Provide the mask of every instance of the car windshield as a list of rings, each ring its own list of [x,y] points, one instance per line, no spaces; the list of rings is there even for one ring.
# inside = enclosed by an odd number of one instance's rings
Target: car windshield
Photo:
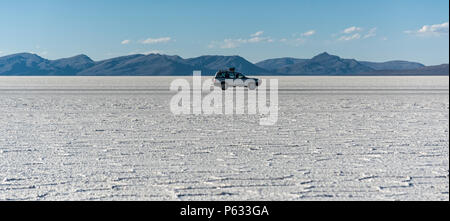
[[[240,73],[236,73],[236,78],[241,79],[245,78],[245,76],[244,75]]]
[[[233,78],[242,79],[247,78],[242,73],[234,72],[218,72],[215,77],[216,78]]]

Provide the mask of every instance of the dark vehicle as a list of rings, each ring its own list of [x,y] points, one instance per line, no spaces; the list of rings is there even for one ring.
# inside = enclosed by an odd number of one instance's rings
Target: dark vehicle
[[[222,88],[222,90],[226,90],[229,86],[235,87],[238,86],[242,87],[246,87],[252,90],[256,89],[260,84],[261,83],[259,79],[255,78],[249,78],[244,75],[241,73],[235,71],[235,68],[231,68],[228,70],[221,70],[217,72],[213,80],[214,81],[214,85]]]

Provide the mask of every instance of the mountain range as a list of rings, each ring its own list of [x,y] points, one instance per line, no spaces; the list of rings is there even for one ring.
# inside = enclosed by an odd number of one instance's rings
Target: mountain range
[[[345,59],[324,52],[310,59],[284,58],[269,59],[254,64],[239,56],[231,56],[209,55],[185,59],[179,56],[173,56],[158,54],[139,54],[124,56],[98,61],[94,61],[85,55],[78,55],[73,57],[51,60],[43,58],[35,54],[27,53],[14,54],[0,57],[0,75],[7,76],[123,76],[169,76],[192,75],[192,70],[201,70],[203,75],[212,75],[218,70],[233,67],[240,72],[250,75],[335,75],[341,76],[362,75],[449,75],[449,65],[445,64],[433,66],[426,66],[417,62],[401,61],[376,62],[360,61],[353,59]]]

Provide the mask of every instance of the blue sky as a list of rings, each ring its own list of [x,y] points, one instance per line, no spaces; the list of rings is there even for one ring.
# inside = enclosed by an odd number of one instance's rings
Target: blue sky
[[[62,0],[46,1],[0,0],[0,56],[21,52],[33,52],[50,59],[72,56],[83,53],[96,60],[137,53],[158,53],[191,57],[209,54],[232,55],[240,55],[253,62],[269,58],[284,57],[308,58],[325,51],[346,58],[355,58],[360,60],[383,61],[396,59],[422,62],[427,65],[449,63],[449,0],[405,0],[355,1],[351,0],[331,1],[237,1],[233,0],[221,1],[175,1],[171,0],[159,1],[106,1]]]

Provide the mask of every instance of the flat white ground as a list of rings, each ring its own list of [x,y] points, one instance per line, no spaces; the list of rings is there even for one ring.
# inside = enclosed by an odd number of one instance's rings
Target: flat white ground
[[[279,77],[279,120],[275,126],[259,126],[257,115],[186,115],[174,116],[169,109],[169,102],[174,93],[167,92],[172,77],[0,77],[0,200],[449,200],[449,77]]]

